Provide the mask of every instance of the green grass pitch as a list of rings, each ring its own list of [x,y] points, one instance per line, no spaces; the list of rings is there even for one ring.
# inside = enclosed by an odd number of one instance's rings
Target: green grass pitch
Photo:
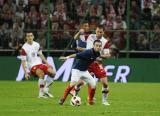
[[[81,106],[73,107],[69,103],[71,96],[68,97],[64,105],[60,106],[58,103],[59,98],[61,97],[63,93],[65,88],[68,83],[58,82],[54,82],[50,92],[54,94],[54,98],[45,99],[41,99],[37,98],[38,92],[38,87],[36,81],[26,81],[22,82],[8,81],[0,81],[0,116],[160,116],[160,83],[129,83],[125,84],[117,83],[118,84],[112,83],[109,84],[110,88],[110,93],[108,99],[111,105],[109,106],[103,106],[101,103],[101,85],[99,82],[97,85],[97,89],[95,97],[97,98],[95,106],[89,106],[86,104],[87,92],[87,87],[85,86],[82,88],[79,94],[82,100]]]

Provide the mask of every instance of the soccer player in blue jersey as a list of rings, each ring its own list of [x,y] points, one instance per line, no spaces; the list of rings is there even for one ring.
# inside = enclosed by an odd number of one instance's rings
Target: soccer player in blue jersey
[[[96,87],[96,83],[94,79],[90,74],[87,69],[88,69],[89,65],[95,61],[97,57],[100,57],[100,53],[102,45],[102,42],[99,40],[95,40],[93,43],[93,48],[89,49],[79,53],[74,54],[64,57],[60,57],[61,60],[67,60],[69,58],[76,58],[80,60],[74,65],[74,66],[72,70],[71,78],[71,82],[70,83],[67,87],[62,98],[59,100],[59,104],[62,105],[63,105],[63,104],[67,97],[70,92],[80,79],[86,82],[91,86],[91,90],[89,94],[88,104],[89,103],[91,105],[95,104],[94,103],[93,98],[95,93]]]
[[[85,50],[86,46],[86,42],[88,38],[88,37],[91,33],[88,21],[83,21],[85,22],[82,22],[80,30],[74,35],[74,39],[76,42],[76,51],[80,52]]]

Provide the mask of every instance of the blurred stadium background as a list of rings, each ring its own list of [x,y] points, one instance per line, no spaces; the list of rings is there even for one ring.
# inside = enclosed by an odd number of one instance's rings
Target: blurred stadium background
[[[0,0],[0,70],[1,74],[0,79],[0,89],[4,94],[0,96],[2,105],[0,105],[0,115],[5,116],[10,114],[7,109],[4,109],[4,105],[12,109],[12,105],[5,103],[9,100],[8,96],[3,102],[4,95],[12,94],[11,96],[13,104],[17,105],[15,101],[18,96],[14,94],[22,93],[22,98],[17,100],[22,100],[18,105],[22,106],[28,102],[30,98],[22,103],[23,100],[28,95],[14,89],[13,91],[8,91],[15,87],[24,92],[27,87],[26,82],[22,82],[22,86],[20,83],[11,81],[9,80],[16,80],[17,76],[23,77],[23,71],[20,71],[20,60],[17,59],[21,50],[21,46],[25,41],[24,36],[26,30],[31,30],[35,36],[35,40],[41,44],[44,53],[55,67],[58,72],[64,64],[58,60],[58,57],[63,54],[68,54],[76,52],[72,44],[74,35],[79,29],[81,23],[85,20],[87,20],[93,33],[97,25],[102,24],[105,30],[105,37],[110,38],[110,45],[114,52],[114,57],[104,60],[105,65],[108,72],[110,82],[137,82],[130,86],[126,84],[128,91],[122,93],[129,96],[134,94],[128,92],[134,90],[132,86],[137,86],[136,90],[139,88],[148,86],[149,92],[152,91],[152,95],[149,97],[137,99],[130,104],[129,103],[133,99],[128,99],[126,106],[122,105],[119,109],[118,104],[122,104],[126,100],[123,98],[117,98],[122,94],[118,91],[118,87],[123,85],[111,83],[111,88],[114,88],[110,98],[114,105],[107,112],[101,107],[105,112],[100,112],[96,115],[104,115],[107,113],[114,115],[117,113],[124,116],[129,114],[136,115],[136,114],[146,116],[154,115],[159,116],[160,114],[159,110],[160,108],[158,91],[160,88],[159,81],[160,83],[160,59],[160,0]],[[18,107],[10,111],[15,115],[21,115],[25,112],[28,113],[23,114],[28,116],[30,112],[35,112],[35,106],[25,107],[21,113],[17,110]],[[69,80],[69,73],[66,73],[64,68],[63,73],[58,73],[56,80],[65,82]],[[135,96],[148,96],[146,89],[138,91],[134,91]],[[35,97],[34,92],[30,91],[29,95],[32,99]],[[128,112],[123,112],[123,111],[127,105],[130,105],[134,107],[128,107]],[[45,101],[39,105],[45,106],[51,102]],[[143,107],[146,107],[143,109],[135,109],[136,106]],[[48,105],[50,114],[51,112],[51,105]],[[55,99],[63,93],[56,92],[58,95]],[[42,114],[48,115],[46,110]],[[149,86],[151,82],[155,82],[151,86]],[[74,62],[68,61],[70,65]],[[82,106],[83,113],[86,112]],[[148,107],[144,104],[151,104]],[[32,101],[38,103],[36,99]],[[147,101],[142,104],[142,100]],[[66,115],[62,113],[56,115]],[[93,112],[96,109],[91,108]],[[18,88],[19,84],[22,88]],[[57,104],[55,100],[53,104]],[[142,82],[147,82],[146,85]],[[9,88],[4,86],[9,85]],[[116,102],[121,99],[121,102]],[[115,106],[116,111],[113,110]],[[64,83],[63,89],[66,84]],[[30,79],[34,81],[34,78]],[[134,105],[133,105],[135,101],[136,105]],[[59,108],[55,109],[59,111]],[[95,113],[88,115],[94,115]],[[80,115],[77,112],[76,115]],[[32,84],[36,82],[33,81]],[[152,96],[154,100],[152,101]],[[148,102],[147,100],[152,102]],[[15,113],[19,112],[19,114]]]

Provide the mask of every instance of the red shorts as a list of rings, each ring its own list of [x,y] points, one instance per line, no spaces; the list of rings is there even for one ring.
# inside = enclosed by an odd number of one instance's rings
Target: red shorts
[[[96,61],[94,62],[89,66],[88,71],[94,73],[97,78],[102,78],[106,77],[106,72],[102,64],[103,63],[100,63]]]
[[[39,69],[43,70],[46,75],[48,72],[49,71],[47,71],[49,67],[44,64],[38,64],[40,65],[36,65],[31,68],[31,74],[35,76],[36,76],[36,70]]]

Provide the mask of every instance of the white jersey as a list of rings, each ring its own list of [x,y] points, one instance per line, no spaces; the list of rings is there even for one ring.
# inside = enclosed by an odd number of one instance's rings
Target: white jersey
[[[39,43],[38,43],[34,41],[33,41],[32,45],[31,45],[27,43],[26,43],[22,46],[21,59],[21,60],[25,60],[27,63],[28,68],[30,69],[34,66],[40,64],[42,64],[42,60],[41,59],[38,55],[38,54],[40,51],[40,47]]]
[[[101,53],[106,54],[110,53],[109,52],[109,41],[102,36],[100,40],[102,43],[102,48]],[[87,40],[87,45],[86,49],[90,49],[93,48],[93,44],[95,40],[97,40],[96,34],[90,34]]]

